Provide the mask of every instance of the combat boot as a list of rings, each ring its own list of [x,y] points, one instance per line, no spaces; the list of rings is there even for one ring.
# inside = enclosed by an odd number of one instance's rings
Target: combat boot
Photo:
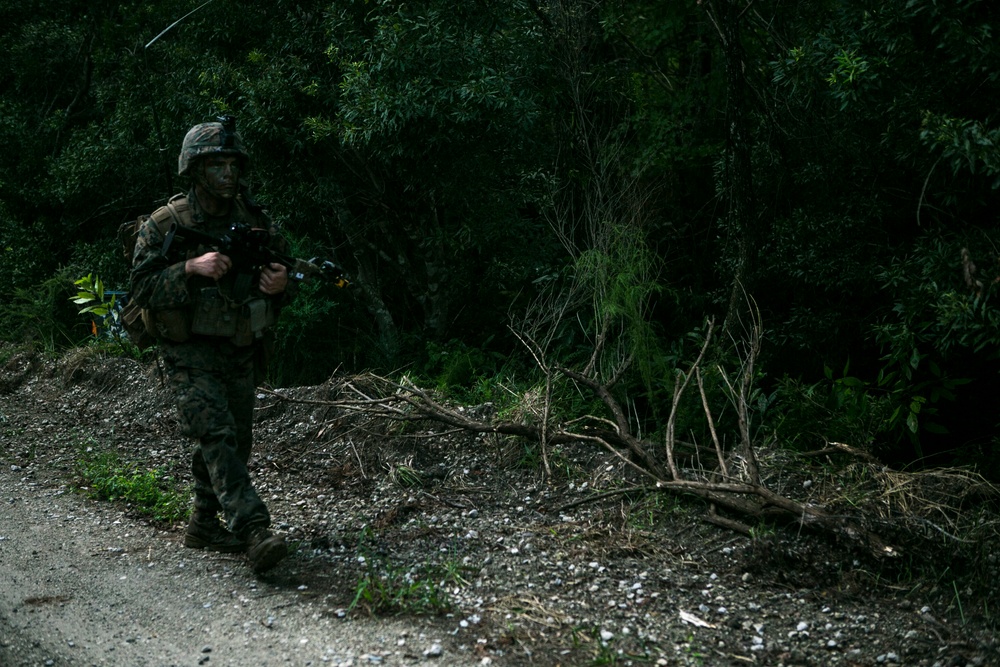
[[[271,569],[287,556],[287,546],[283,538],[272,533],[265,527],[258,526],[249,528],[246,535],[247,555],[252,569],[259,574]]]
[[[196,549],[203,549],[223,553],[243,553],[247,548],[248,544],[223,526],[215,513],[208,514],[195,510],[192,514],[184,536],[184,547]]]

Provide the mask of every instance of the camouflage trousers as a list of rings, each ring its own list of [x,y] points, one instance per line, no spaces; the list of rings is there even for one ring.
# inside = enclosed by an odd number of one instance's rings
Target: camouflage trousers
[[[184,434],[198,441],[192,460],[192,472],[194,480],[194,506],[196,510],[213,514],[222,509],[229,530],[239,535],[250,526],[270,525],[270,516],[267,508],[253,487],[247,468],[253,441],[252,428],[255,387],[254,378],[254,346],[237,347],[224,340],[198,339],[182,343],[160,343],[160,352],[168,382],[175,394]]]

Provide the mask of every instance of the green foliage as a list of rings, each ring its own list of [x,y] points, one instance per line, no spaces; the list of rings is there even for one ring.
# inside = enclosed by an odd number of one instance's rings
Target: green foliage
[[[588,249],[581,254],[576,265],[578,279],[587,292],[595,295],[593,304],[595,324],[599,331],[608,328],[615,330],[619,328],[627,344],[627,353],[636,359],[644,382],[650,387],[654,376],[664,369],[653,367],[654,362],[662,357],[658,348],[659,343],[648,315],[651,302],[665,290],[656,280],[655,267],[656,259],[638,228],[621,225],[607,224],[602,231],[606,236],[606,246]]]
[[[963,244],[957,239],[930,235],[921,240],[911,256],[895,262],[879,277],[886,291],[893,295],[895,302],[891,315],[875,328],[877,339],[885,350],[879,382],[888,389],[897,404],[891,419],[913,442],[918,452],[921,429],[936,433],[947,433],[947,426],[935,418],[941,403],[957,401],[958,388],[973,381],[970,377],[956,377],[947,370],[959,361],[966,370],[970,361],[979,358],[979,366],[996,357],[1000,336],[1000,316],[991,297],[995,284],[963,284]],[[973,267],[967,259],[964,267],[970,281],[977,281]]]
[[[884,392],[874,392],[871,384],[848,374],[846,366],[841,376],[835,377],[831,368],[825,367],[825,379],[809,384],[787,377],[777,385],[766,427],[780,446],[796,449],[813,449],[828,441],[844,443],[865,451],[874,450],[877,439],[886,431],[892,406]]]
[[[671,521],[671,516],[685,511],[685,506],[677,497],[666,494],[654,493],[643,495],[628,506],[628,520],[630,525],[637,530],[646,531],[651,531],[662,527]]]
[[[877,76],[876,71],[871,65],[868,59],[855,48],[842,48],[833,55],[832,70],[825,80],[830,86],[831,94],[840,104],[839,108],[842,112],[852,103],[857,104],[877,83]],[[884,66],[888,62],[884,59],[879,59],[879,65]]]
[[[75,288],[68,271],[61,271],[54,276],[33,287],[15,288],[0,306],[0,329],[3,340],[16,343],[30,342],[39,344],[45,352],[52,353],[76,345],[85,340],[89,334],[81,325],[77,312],[68,302]]]
[[[968,285],[962,280],[963,244],[959,239],[928,235],[918,242],[910,256],[897,260],[877,276],[883,291],[891,296],[895,305],[872,330],[881,348],[880,366],[865,379],[850,375],[847,367],[836,377],[828,365],[824,371],[825,379],[809,384],[787,378],[779,387],[775,429],[781,442],[826,439],[844,442],[881,453],[908,445],[919,460],[925,454],[922,441],[930,435],[947,434],[951,429],[942,416],[953,412],[963,388],[973,382],[973,378],[955,373],[972,373],[996,358],[1000,337],[1000,316],[995,307],[993,276],[971,276],[980,286]],[[966,269],[976,271],[967,259]]]
[[[680,343],[709,313],[721,321],[744,250],[754,279],[748,282],[768,328],[760,364],[766,377],[792,378],[757,398],[783,400],[785,430],[822,406],[829,429],[857,440],[909,440],[939,426],[955,432],[955,407],[972,393],[961,379],[993,387],[990,352],[997,341],[991,275],[978,292],[960,283],[956,251],[964,244],[984,267],[993,249],[970,230],[991,228],[1000,203],[997,100],[1000,83],[995,11],[988,2],[762,2],[751,12],[722,14],[698,1],[613,3],[373,3],[366,0],[207,4],[143,48],[192,7],[187,2],[21,3],[0,0],[5,27],[0,39],[0,243],[6,266],[0,322],[5,340],[35,339],[50,350],[89,339],[65,299],[67,276],[100,275],[106,286],[125,287],[128,269],[117,257],[116,228],[188,186],[176,177],[175,157],[186,129],[221,112],[233,112],[254,158],[254,192],[309,256],[336,253],[360,286],[353,298],[309,286],[281,319],[271,380],[281,384],[322,382],[336,368],[412,369],[449,392],[494,400],[500,380],[530,385],[534,371],[502,361],[524,353],[505,325],[548,287],[565,288],[575,304],[557,324],[541,309],[524,329],[552,331],[546,353],[566,364],[585,364],[602,335],[597,370],[606,380],[631,356],[637,365],[614,389],[648,434],[661,427],[677,369],[693,341]],[[745,202],[734,202],[729,158],[738,152],[752,163]],[[731,77],[719,31],[735,33],[745,67]],[[733,146],[725,118],[742,94],[746,134]],[[822,374],[823,366],[846,358],[861,387]],[[731,203],[752,204],[743,230],[726,222]],[[683,405],[678,428],[695,426],[699,405]],[[717,378],[706,375],[712,400],[724,405]],[[567,411],[588,408],[567,398]],[[931,250],[936,237],[949,249]]]
[[[91,242],[80,241],[72,247],[66,266],[79,267],[79,271],[85,271],[101,277],[107,290],[127,292],[129,287],[129,278],[130,268],[123,258],[120,244],[107,239]]]
[[[402,488],[409,489],[421,487],[425,485],[425,480],[423,474],[418,470],[409,465],[401,464],[392,467],[389,472],[389,478],[396,484]]]
[[[530,441],[517,443],[514,458],[512,462],[515,469],[534,471],[542,471],[543,461],[541,446],[538,442]]]
[[[472,347],[460,340],[454,339],[446,343],[426,342],[425,360],[418,374],[427,377],[437,390],[456,400],[476,404],[503,400],[505,393],[497,390],[502,386],[504,378],[512,375],[517,366],[502,354],[489,349],[491,340],[487,339],[482,347]]]
[[[94,316],[92,331],[96,337],[98,329],[109,332],[115,332],[119,327],[119,317],[116,307],[116,296],[111,294],[110,299],[105,299],[104,285],[100,277],[93,274],[88,274],[73,282],[78,291],[76,295],[69,299],[80,307],[78,312],[82,315],[89,314]],[[100,325],[96,324],[99,319]]]
[[[174,478],[159,470],[142,469],[121,460],[117,453],[99,448],[93,444],[81,446],[76,465],[76,470],[80,480],[79,488],[93,498],[112,501],[125,501],[134,510],[155,520],[169,523],[184,520],[188,513],[188,494],[178,489]]]
[[[868,334],[871,324],[871,315],[866,306],[877,294],[871,276],[880,271],[880,241],[865,212],[844,211],[831,216],[811,204],[808,208],[796,209],[774,220],[769,240],[764,246],[760,267],[760,281],[766,293],[768,336],[769,344],[763,362],[769,366],[780,357],[785,360],[784,372],[797,373],[803,370],[814,373],[829,359],[844,358],[857,354],[857,341]],[[811,173],[798,174],[797,178],[803,187],[812,187],[812,178],[822,178],[822,172],[810,168]]]
[[[948,117],[928,111],[923,116],[920,137],[934,153],[940,151],[940,158],[949,164],[954,175],[964,172],[975,175],[980,174],[991,179],[990,187],[994,190],[1000,189],[1000,127],[986,127],[982,121],[964,118]]]
[[[407,571],[391,565],[384,564],[380,565],[366,560],[367,572],[357,583],[355,597],[350,606],[351,611],[361,605],[374,615],[397,614],[421,615],[428,614],[436,615],[446,613],[452,609],[452,603],[448,594],[438,583],[427,578],[432,573]]]
[[[353,610],[360,606],[373,615],[405,614],[412,615],[439,615],[452,611],[453,603],[448,592],[448,586],[464,586],[469,583],[462,577],[462,567],[454,562],[448,562],[438,565],[428,563],[412,565],[404,568],[372,553],[368,546],[369,535],[366,530],[361,536],[358,560],[364,567],[364,573],[356,584],[354,598],[349,608]]]
[[[4,201],[0,198],[0,241],[2,245],[3,261],[9,282],[8,290],[12,291],[37,285],[51,277],[53,269],[48,260],[47,238],[39,224],[29,224],[19,220],[10,214]]]
[[[97,275],[92,273],[73,281],[78,293],[69,299],[79,307],[79,315],[89,315],[92,344],[100,345],[113,354],[123,355],[138,359],[144,357],[144,352],[135,345],[126,333],[121,317],[121,308],[116,294],[106,294],[103,280]]]
[[[272,212],[297,233],[340,250],[349,271],[365,283],[363,317],[349,316],[350,326],[363,326],[362,343],[389,369],[409,362],[427,340],[441,342],[459,334],[483,337],[482,317],[496,321],[507,307],[500,290],[516,290],[536,261],[541,230],[520,209],[537,199],[533,174],[540,172],[537,118],[537,95],[530,83],[540,70],[530,56],[540,48],[519,29],[495,30],[498,21],[517,26],[532,16],[520,2],[496,7],[493,19],[440,2],[418,7],[347,2],[311,21],[290,11],[285,31],[261,36],[245,64],[234,60],[216,67],[216,75],[240,89],[242,100],[233,100],[232,106],[254,109],[247,128],[262,139],[255,152]]]
[[[340,366],[356,367],[364,364],[358,357],[360,345],[355,331],[343,326],[338,317],[340,306],[336,289],[317,281],[302,284],[297,297],[282,313],[276,328],[276,340],[275,353],[270,365],[270,380],[278,386],[286,386],[296,384],[317,384],[327,379]]]

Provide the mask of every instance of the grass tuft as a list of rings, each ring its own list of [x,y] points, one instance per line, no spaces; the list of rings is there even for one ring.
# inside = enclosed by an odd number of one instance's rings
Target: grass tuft
[[[155,520],[170,523],[185,520],[188,514],[189,494],[178,490],[174,478],[159,470],[139,470],[136,466],[123,462],[117,453],[86,446],[81,448],[81,454],[76,463],[76,470],[80,481],[78,489],[86,492],[89,497],[101,500],[123,501],[129,504],[134,510]]]
[[[454,606],[448,590],[449,586],[466,586],[469,582],[462,577],[464,567],[455,562],[450,562],[439,565],[425,563],[406,568],[395,565],[385,558],[373,553],[366,545],[372,537],[366,528],[360,537],[358,561],[364,565],[364,571],[355,586],[355,596],[349,608],[352,611],[360,606],[364,608],[372,615],[406,614],[411,615],[440,615],[452,611]]]

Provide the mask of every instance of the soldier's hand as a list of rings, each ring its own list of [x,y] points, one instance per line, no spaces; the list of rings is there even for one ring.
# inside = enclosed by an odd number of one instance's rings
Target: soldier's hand
[[[260,273],[259,286],[260,291],[268,295],[273,295],[281,293],[286,289],[288,282],[288,273],[287,269],[284,265],[276,263],[272,263],[268,266],[263,268]]]
[[[185,271],[187,275],[198,275],[217,280],[223,276],[228,272],[232,265],[231,259],[227,256],[221,253],[212,251],[187,260],[185,264]]]

